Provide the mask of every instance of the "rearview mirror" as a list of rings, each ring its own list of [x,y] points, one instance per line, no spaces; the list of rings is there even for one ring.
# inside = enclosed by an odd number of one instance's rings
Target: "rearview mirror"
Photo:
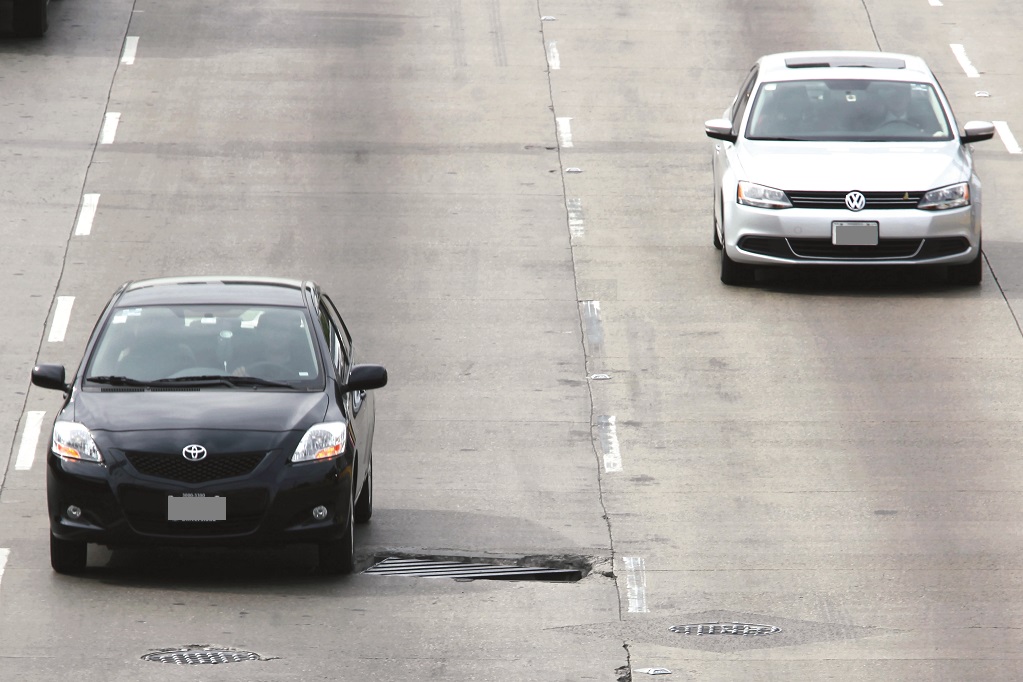
[[[736,136],[732,134],[732,122],[726,119],[714,119],[705,122],[705,132],[708,137],[727,141],[731,142],[735,142]]]
[[[350,373],[349,379],[347,384],[339,388],[342,392],[346,392],[362,390],[368,390],[380,388],[386,385],[388,379],[386,370],[383,366],[368,364],[360,364],[353,367]]]
[[[983,121],[969,121],[964,126],[963,131],[960,135],[960,140],[961,144],[968,144],[988,140],[994,136],[995,130],[994,126],[991,122]]]
[[[66,393],[70,391],[70,387],[65,382],[65,369],[63,365],[49,364],[42,364],[33,368],[31,376],[31,380],[33,384],[42,388],[60,390]]]

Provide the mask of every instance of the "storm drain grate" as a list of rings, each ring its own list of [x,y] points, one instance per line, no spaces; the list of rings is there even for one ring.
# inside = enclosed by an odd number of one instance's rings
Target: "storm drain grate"
[[[142,660],[180,665],[221,664],[256,660],[263,660],[260,655],[252,652],[212,647],[190,647],[183,648],[158,650],[142,656]]]
[[[486,579],[491,580],[528,580],[562,582],[572,582],[581,580],[582,574],[580,569],[550,568],[510,565],[495,565],[433,560],[393,558],[383,560],[363,572],[366,574],[392,576],[435,578],[448,578],[466,580]]]
[[[699,636],[704,635],[760,636],[777,633],[781,631],[780,627],[766,625],[734,622],[730,623],[710,622],[671,626],[669,630],[678,634]]]

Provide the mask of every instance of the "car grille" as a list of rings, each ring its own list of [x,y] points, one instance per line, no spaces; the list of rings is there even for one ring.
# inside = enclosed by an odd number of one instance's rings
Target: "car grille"
[[[881,239],[877,246],[836,246],[828,239],[817,239],[770,237],[746,237],[740,240],[739,248],[746,252],[786,259],[857,260],[927,260],[966,252],[970,247],[969,240],[959,237],[924,239]]]
[[[258,528],[268,503],[268,496],[264,490],[248,490],[232,492],[227,495],[227,519],[223,521],[200,522],[168,520],[168,496],[166,492],[131,486],[121,486],[117,493],[129,524],[137,533],[175,537],[221,537],[242,535],[254,532]]]
[[[849,192],[829,192],[787,191],[786,193],[793,207],[802,208],[835,209],[846,209],[845,198]],[[916,192],[862,192],[866,201],[864,209],[900,209],[915,208],[925,193],[917,190]]]
[[[168,480],[194,484],[248,475],[257,468],[267,454],[263,452],[234,453],[223,455],[213,455],[199,461],[186,460],[179,454],[153,453],[135,451],[125,453],[129,462],[140,474]]]

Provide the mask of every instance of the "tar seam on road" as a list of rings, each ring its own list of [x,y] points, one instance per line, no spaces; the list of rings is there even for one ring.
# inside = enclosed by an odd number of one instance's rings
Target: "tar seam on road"
[[[612,529],[604,493],[602,477],[598,466],[596,471],[598,496],[603,518],[607,528],[611,565],[614,566],[615,551]],[[566,226],[569,230],[569,251],[571,260],[574,288],[579,301],[579,289],[578,270],[575,251],[571,244],[571,228],[568,224],[568,193],[564,170],[561,174],[562,192],[566,208]],[[553,132],[557,141],[557,119],[550,65],[548,62],[547,78],[549,104],[554,126]],[[537,15],[540,20],[540,48],[544,55],[545,63],[547,59],[546,45],[547,39],[544,28],[543,13],[540,6],[540,0],[537,0]],[[587,370],[585,333],[580,305],[579,317],[581,350],[583,354],[583,375]],[[586,382],[590,406],[590,424],[595,416],[592,382]],[[619,612],[621,615],[622,603],[622,591],[616,577],[616,588],[619,604]],[[559,170],[565,168],[560,143],[557,149]],[[591,446],[595,459],[599,461],[598,445],[591,436]]]

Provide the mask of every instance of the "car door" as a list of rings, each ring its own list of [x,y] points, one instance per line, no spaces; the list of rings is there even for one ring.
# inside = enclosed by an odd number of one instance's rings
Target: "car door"
[[[759,70],[758,66],[754,66],[748,74],[731,105],[724,115],[732,122],[732,134],[738,138],[742,133],[741,129],[742,121],[756,82]],[[714,140],[713,166],[716,203],[714,208],[716,216],[719,220],[723,220],[721,209],[723,179],[729,168],[731,152],[734,144],[723,140]]]
[[[321,294],[320,316],[330,348],[331,358],[340,383],[347,382],[354,362],[351,336],[335,306],[328,296]],[[346,412],[349,416],[356,444],[356,452],[359,457],[366,455],[370,450],[374,421],[373,399],[371,394],[363,390],[345,393],[341,398]],[[368,466],[368,462],[360,462],[360,466]]]

